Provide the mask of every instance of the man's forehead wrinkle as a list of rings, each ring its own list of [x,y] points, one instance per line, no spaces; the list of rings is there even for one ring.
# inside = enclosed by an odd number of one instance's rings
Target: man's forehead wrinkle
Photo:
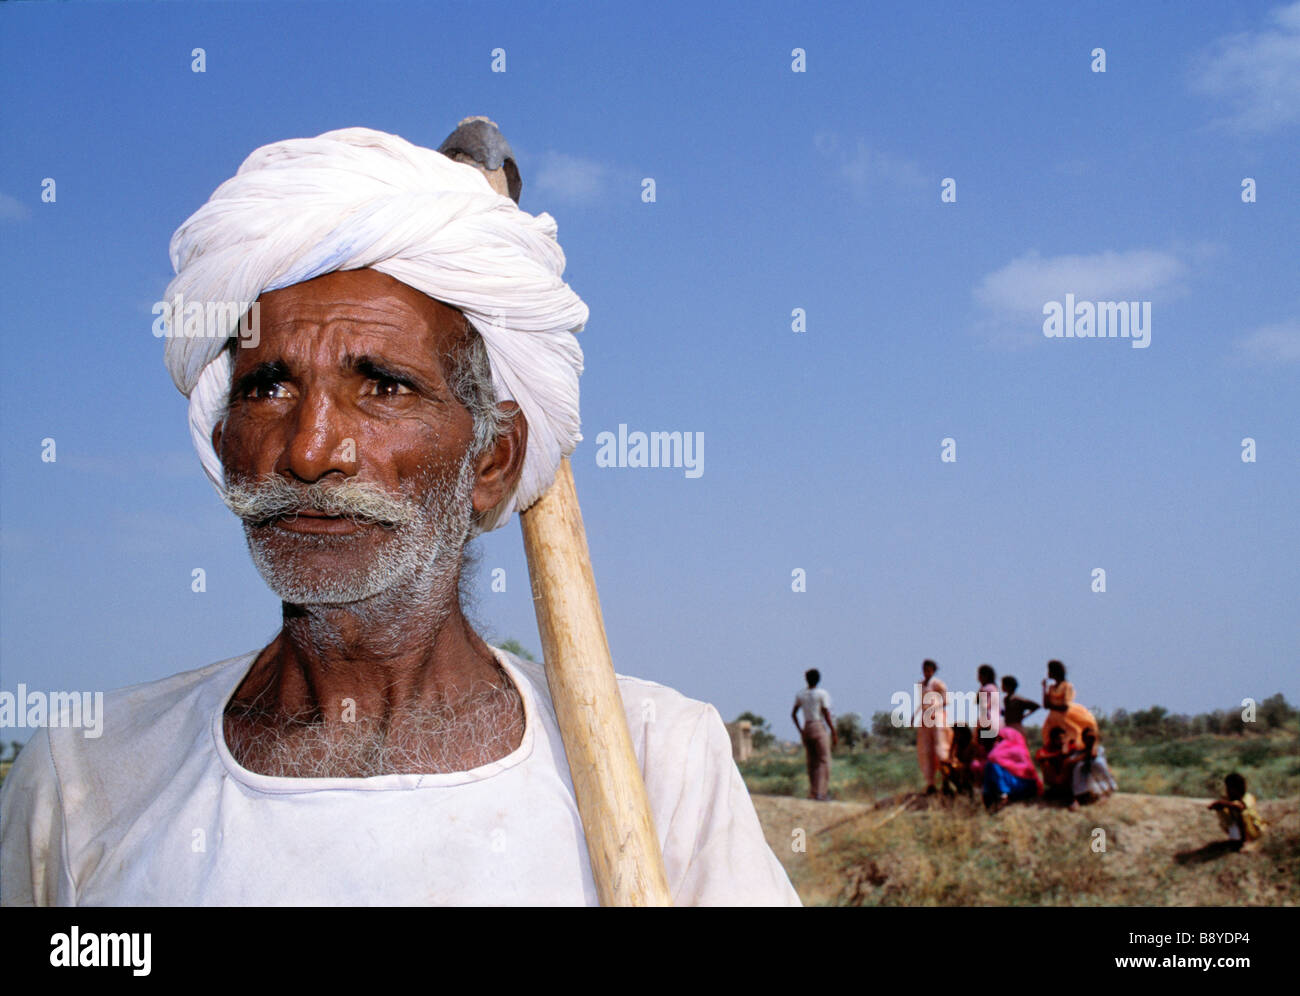
[[[292,354],[305,358],[315,355],[320,361],[331,362],[328,357],[339,355],[346,357],[367,355],[410,363],[423,361],[436,351],[438,338],[425,324],[400,324],[368,319],[358,321],[348,318],[339,318],[322,323],[311,319],[298,318],[265,326],[262,335],[262,345],[281,354]],[[348,366],[345,358],[340,365]]]
[[[238,351],[256,362],[264,359],[281,359],[343,367],[350,367],[353,359],[361,356],[435,369],[438,364],[431,362],[438,351],[438,337],[425,326],[414,327],[367,321],[357,324],[343,319],[323,325],[311,319],[299,318],[264,326],[259,347]]]
[[[321,320],[317,318],[299,315],[294,315],[262,323],[265,330],[294,332],[305,329],[319,329],[324,331],[345,330],[355,327],[361,332],[368,328],[384,329],[401,332],[423,331],[428,327],[422,323],[389,321],[373,316],[340,316]]]
[[[308,313],[318,321],[323,314],[328,320],[337,317],[344,319],[364,314],[378,320],[383,315],[404,327],[416,322],[430,328],[447,323],[453,314],[459,319],[460,312],[408,286],[374,271],[347,271],[343,274],[332,275],[272,292],[264,297],[263,307],[270,305],[273,310],[286,309],[291,312]],[[385,282],[375,287],[375,277]],[[366,276],[353,279],[353,274]]]
[[[461,312],[428,299],[427,303],[438,310],[423,312],[395,299],[363,302],[299,302],[276,304],[262,312],[261,319],[264,339],[268,332],[294,337],[324,333],[364,334],[368,329],[393,334],[393,341],[422,340],[433,344],[444,338],[450,344],[460,342],[469,332]]]
[[[421,315],[409,310],[364,308],[342,305],[326,309],[296,308],[283,315],[262,316],[263,330],[290,333],[316,329],[328,332],[338,330],[346,331],[354,329],[362,331],[368,328],[381,329],[407,334],[420,334],[431,330],[428,321]]]

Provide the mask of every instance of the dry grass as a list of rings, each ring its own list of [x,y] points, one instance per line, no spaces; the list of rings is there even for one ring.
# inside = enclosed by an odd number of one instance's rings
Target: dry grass
[[[1014,805],[991,817],[974,804],[904,796],[875,804],[821,804],[791,798],[754,796],[768,840],[807,905],[1104,905],[1137,906],[1295,905],[1300,898],[1300,809],[1295,800],[1261,802],[1261,810],[1271,826],[1256,850],[1246,854],[1223,851],[1217,822],[1198,799],[1119,794],[1103,804],[1075,812],[1036,804]],[[792,849],[802,828],[807,851]]]

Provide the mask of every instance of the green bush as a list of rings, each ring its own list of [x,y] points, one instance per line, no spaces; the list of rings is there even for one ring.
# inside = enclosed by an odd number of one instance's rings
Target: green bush
[[[1243,744],[1236,751],[1238,765],[1245,767],[1254,767],[1266,762],[1274,756],[1276,752],[1274,745],[1267,741],[1256,741]]]
[[[1205,749],[1200,743],[1188,742],[1168,742],[1146,749],[1144,759],[1145,763],[1164,765],[1177,768],[1205,766],[1207,758]]]

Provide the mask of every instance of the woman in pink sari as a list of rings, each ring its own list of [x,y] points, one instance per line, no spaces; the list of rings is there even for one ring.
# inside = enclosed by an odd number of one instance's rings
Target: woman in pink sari
[[[1037,797],[1041,790],[1041,782],[1023,734],[1011,727],[1002,727],[997,742],[989,753],[985,766],[983,792],[985,804],[992,810],[1012,801]]]
[[[936,677],[937,665],[933,660],[925,660],[923,664],[923,679],[912,723],[917,727],[917,749],[918,761],[927,793],[936,792],[935,776],[949,760],[953,734],[952,728],[948,724],[946,710],[948,695],[945,683]]]

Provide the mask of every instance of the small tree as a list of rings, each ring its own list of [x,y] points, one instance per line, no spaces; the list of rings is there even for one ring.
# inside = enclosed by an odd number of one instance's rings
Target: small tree
[[[1141,740],[1157,738],[1162,732],[1167,711],[1163,706],[1153,705],[1150,709],[1136,711],[1132,715],[1132,726],[1135,733]]]
[[[751,741],[755,750],[762,750],[774,743],[775,738],[765,718],[746,710],[737,717],[736,722],[747,721],[751,724]]]
[[[1259,703],[1257,717],[1261,726],[1272,729],[1280,728],[1287,724],[1296,714],[1296,710],[1288,704],[1282,693],[1277,693]]]
[[[857,713],[852,712],[842,714],[835,720],[836,732],[839,739],[850,751],[854,749],[856,745],[864,740],[865,732],[862,725],[861,718]]]
[[[888,741],[893,741],[907,738],[911,731],[908,726],[897,727],[893,724],[892,713],[887,711],[880,711],[873,714],[871,722],[871,728],[872,734]]]
[[[1219,733],[1240,735],[1246,731],[1247,725],[1242,716],[1242,710],[1238,709],[1218,711],[1219,721]]]

